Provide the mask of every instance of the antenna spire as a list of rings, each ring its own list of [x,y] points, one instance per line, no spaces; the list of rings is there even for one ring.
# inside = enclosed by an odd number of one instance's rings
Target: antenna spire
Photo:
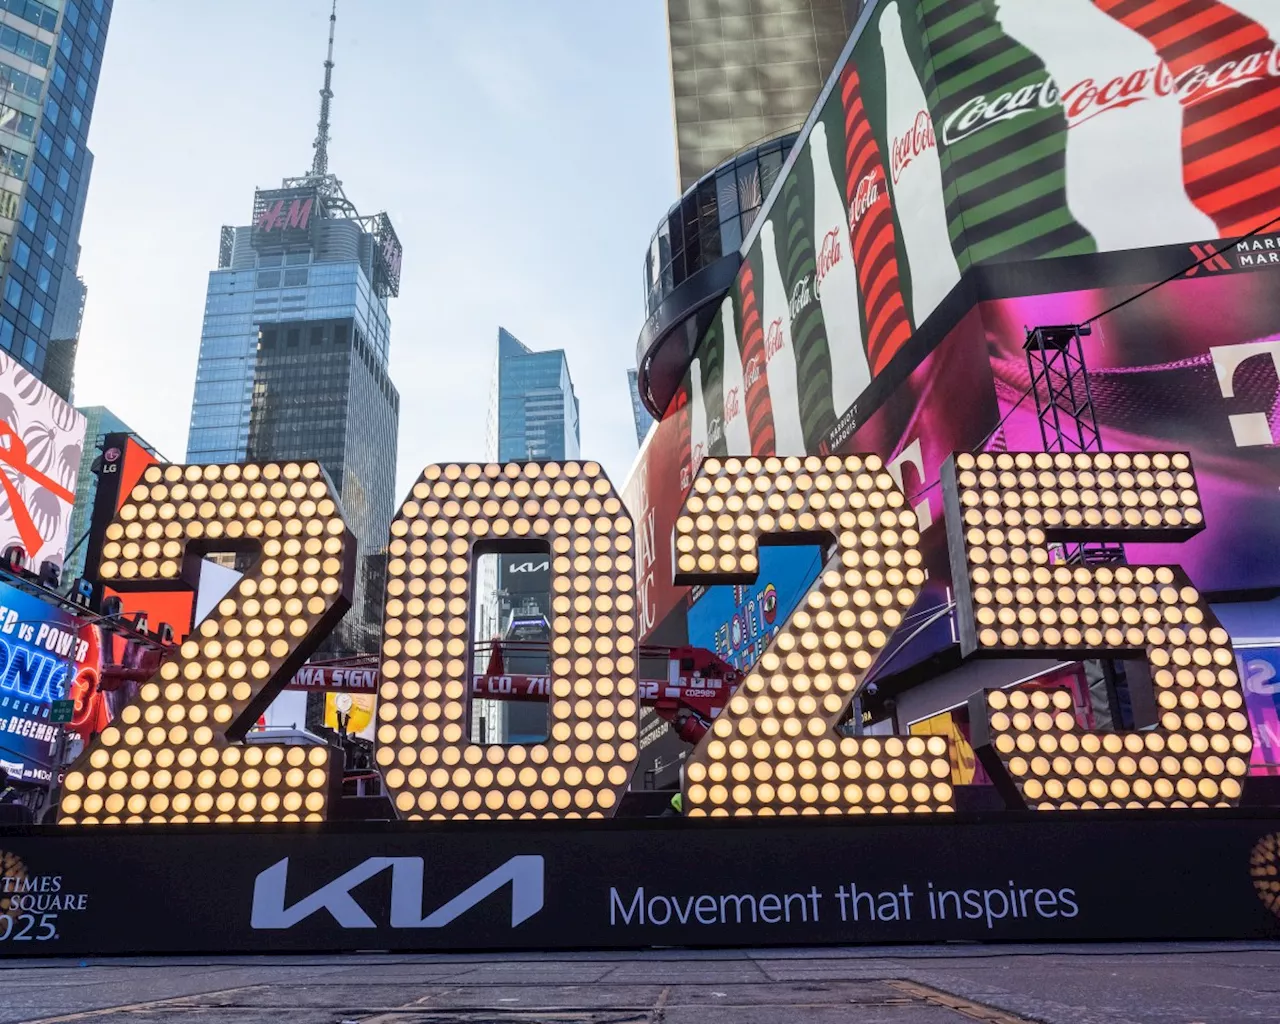
[[[321,102],[317,136],[313,146],[315,150],[311,174],[318,177],[325,176],[328,172],[328,151],[330,119],[330,106],[333,95],[331,84],[334,65],[333,54],[336,19],[336,6],[337,0],[333,0],[330,19],[327,59],[324,64],[324,85],[320,92]]]

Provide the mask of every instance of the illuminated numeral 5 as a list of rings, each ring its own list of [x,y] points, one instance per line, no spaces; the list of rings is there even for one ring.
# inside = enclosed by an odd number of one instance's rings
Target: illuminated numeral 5
[[[835,730],[875,658],[914,601],[923,582],[917,516],[877,456],[705,460],[675,527],[677,584],[750,582],[756,578],[760,543],[823,544],[829,555],[818,580],[776,636],[685,764],[684,811],[689,816],[746,816],[952,810],[948,742],[942,737],[841,737]]]
[[[1154,688],[1156,729],[1128,733],[1085,731],[1076,723],[1068,691],[989,691],[971,699],[975,749],[1010,803],[1044,809],[1231,805],[1239,799],[1253,743],[1230,639],[1183,571],[1175,566],[1053,564],[1049,546],[1054,541],[1185,540],[1203,528],[1203,516],[1189,457],[1184,454],[1006,454],[957,455],[944,466],[943,483],[962,652],[997,656],[1094,658],[1108,654],[1144,654]]]
[[[318,463],[268,463],[260,465],[170,465],[149,467],[107,528],[100,577],[117,590],[196,585],[202,553],[213,551],[260,551],[261,558],[153,677],[67,771],[58,819],[64,824],[322,820],[341,770],[341,757],[332,765],[329,747],[241,745],[238,740],[349,607],[354,577],[354,546],[328,480]]]
[[[638,713],[632,523],[606,475],[596,463],[532,463],[497,465],[432,465],[425,470],[391,526],[376,760],[399,813],[404,818],[513,818],[600,817],[612,815],[637,763]],[[527,550],[531,542],[548,546],[552,597],[550,735],[547,742],[522,746],[482,745],[469,741],[470,650],[475,558],[486,551]]]

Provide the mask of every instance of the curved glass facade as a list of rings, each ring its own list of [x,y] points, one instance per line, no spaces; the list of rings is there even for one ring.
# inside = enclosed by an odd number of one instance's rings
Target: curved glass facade
[[[752,147],[720,165],[693,185],[670,210],[653,237],[644,263],[645,315],[650,318],[673,290],[702,269],[739,249],[799,134],[791,132]]]

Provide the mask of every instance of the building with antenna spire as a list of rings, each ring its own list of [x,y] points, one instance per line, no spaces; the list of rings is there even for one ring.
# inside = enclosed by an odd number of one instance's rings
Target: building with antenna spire
[[[248,225],[222,227],[217,268],[210,272],[186,455],[190,462],[234,462],[276,459],[317,459],[324,467],[340,492],[349,525],[359,541],[362,555],[353,608],[329,642],[331,653],[373,651],[378,646],[381,588],[367,585],[376,574],[394,510],[399,397],[389,373],[390,320],[387,301],[399,293],[401,246],[387,214],[361,215],[328,165],[336,16],[336,0],[329,22],[329,40],[313,158],[308,172],[256,193]]]

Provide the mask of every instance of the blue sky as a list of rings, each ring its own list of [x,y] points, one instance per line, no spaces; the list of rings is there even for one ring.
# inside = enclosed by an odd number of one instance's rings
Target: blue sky
[[[583,454],[600,460],[620,488],[637,449],[625,379],[643,318],[642,259],[652,231],[677,193],[663,3],[655,0],[339,0],[330,164],[363,214],[387,209],[405,247],[401,295],[392,301],[391,373],[402,395],[397,487],[401,496],[426,463],[482,458],[488,392],[499,324],[535,349],[564,347],[581,401]],[[83,226],[81,269],[89,290],[76,377],[76,403],[107,405],[171,459],[183,459],[208,272],[216,265],[220,225],[248,223],[255,190],[310,168],[330,0],[130,0],[116,3],[90,136],[96,162]]]

